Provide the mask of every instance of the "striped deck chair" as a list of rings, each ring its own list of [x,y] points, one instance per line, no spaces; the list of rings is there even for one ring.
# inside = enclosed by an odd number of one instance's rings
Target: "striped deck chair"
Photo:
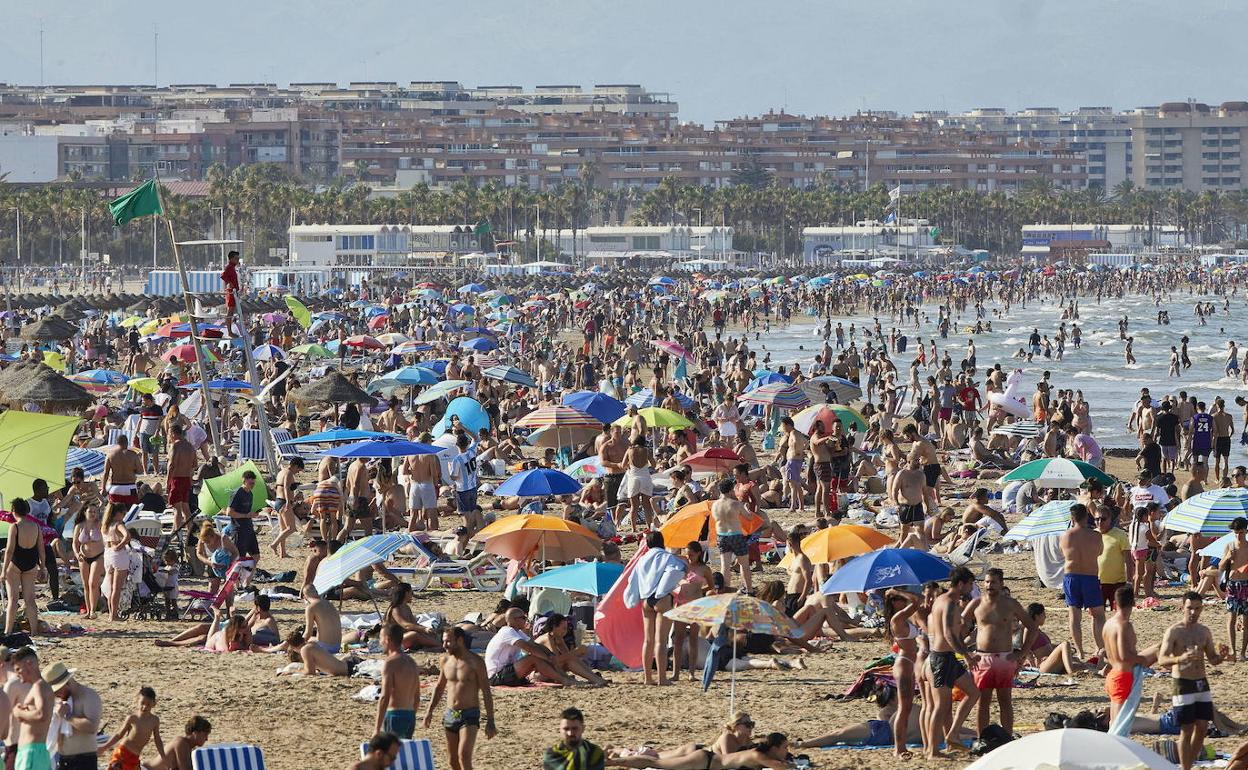
[[[192,751],[192,770],[265,770],[265,764],[262,750],[256,746],[245,744],[220,744],[200,747]]]
[[[260,429],[240,429],[238,439],[238,458],[240,462],[248,460],[263,462],[266,458],[262,435]]]
[[[300,450],[298,445],[287,446],[283,446],[283,442],[289,441],[293,438],[289,430],[278,428],[273,428],[271,433],[279,454],[282,460],[288,460],[297,457],[303,457],[306,461],[307,457]]]
[[[387,770],[436,770],[430,741],[426,739],[403,739],[397,757]],[[367,757],[369,750],[369,743],[362,743],[360,747],[361,758]]]

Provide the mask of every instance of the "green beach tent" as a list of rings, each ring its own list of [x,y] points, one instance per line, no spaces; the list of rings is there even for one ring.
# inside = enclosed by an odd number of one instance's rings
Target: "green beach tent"
[[[265,507],[267,500],[267,491],[263,475],[253,461],[248,461],[234,470],[219,477],[208,479],[203,482],[198,499],[200,509],[206,516],[213,516],[228,506],[232,494],[242,485],[242,474],[249,469],[256,474],[257,478],[253,491],[252,512],[257,512]]]

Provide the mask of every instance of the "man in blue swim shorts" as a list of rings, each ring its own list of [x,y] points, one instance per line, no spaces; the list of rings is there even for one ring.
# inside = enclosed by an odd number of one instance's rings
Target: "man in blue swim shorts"
[[[1060,536],[1060,544],[1065,561],[1065,573],[1063,588],[1066,603],[1069,609],[1071,637],[1079,659],[1086,659],[1083,643],[1081,616],[1083,610],[1087,610],[1092,617],[1093,632],[1096,649],[1102,649],[1102,632],[1105,622],[1104,600],[1099,579],[1098,561],[1103,549],[1102,535],[1094,527],[1088,507],[1081,503],[1076,503],[1069,508],[1073,525]]]

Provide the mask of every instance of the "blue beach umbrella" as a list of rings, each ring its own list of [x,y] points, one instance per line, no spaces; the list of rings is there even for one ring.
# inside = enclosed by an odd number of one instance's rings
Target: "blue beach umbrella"
[[[477,312],[472,306],[465,303],[455,303],[448,308],[448,312],[466,315],[473,315]]]
[[[91,369],[79,373],[76,377],[87,380],[93,383],[105,385],[124,385],[128,380],[128,376],[118,371],[106,369]]]
[[[610,424],[623,417],[626,412],[625,404],[617,399],[603,393],[594,391],[579,391],[565,395],[562,399],[562,403],[588,415],[605,424]]]
[[[68,471],[74,468],[82,468],[86,477],[92,477],[102,475],[106,458],[104,454],[98,450],[70,447],[67,452],[65,467]]]
[[[387,374],[385,379],[393,379],[405,385],[432,385],[437,383],[441,378],[437,372],[423,366],[416,365],[403,367]]]
[[[624,403],[627,405],[636,405],[639,409],[660,406],[661,402],[656,399],[652,389],[645,388],[627,397]],[[694,404],[693,399],[677,390],[674,395],[682,408],[691,408]]]
[[[622,574],[624,568],[622,564],[598,562],[575,563],[549,570],[525,582],[525,587],[542,588],[553,588],[597,597],[606,594]]]
[[[442,451],[442,448],[428,444],[401,439],[377,438],[336,446],[321,452],[321,456],[344,458],[377,458],[400,457],[428,454],[436,454]]]
[[[281,446],[293,446],[307,444],[332,443],[338,443],[385,438],[399,439],[403,437],[390,433],[351,429],[337,427],[330,430],[291,439],[281,442]]]
[[[531,375],[513,366],[498,365],[487,368],[482,373],[484,377],[519,385],[530,388],[537,387],[537,383]]]
[[[547,468],[537,468],[519,473],[509,478],[495,489],[495,496],[539,497],[580,493],[581,484],[564,472]]]
[[[322,594],[339,585],[360,571],[385,560],[405,546],[415,543],[414,536],[404,533],[390,533],[367,536],[351,542],[321,562],[317,569],[313,586]]]
[[[921,550],[909,548],[884,548],[854,558],[838,569],[820,589],[826,594],[869,592],[878,589],[921,584],[946,579],[953,568],[948,562]]]
[[[465,350],[470,350],[480,352],[487,352],[497,349],[498,345],[494,340],[486,337],[478,337],[461,343],[460,347]]]
[[[463,294],[478,294],[487,290],[484,285],[477,283],[469,283],[462,286],[457,289],[458,293]]]
[[[265,344],[257,347],[252,351],[252,355],[255,360],[284,360],[287,354],[280,348],[271,344]]]

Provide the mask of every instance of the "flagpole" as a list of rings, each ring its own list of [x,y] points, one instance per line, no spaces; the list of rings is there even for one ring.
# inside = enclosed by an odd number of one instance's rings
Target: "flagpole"
[[[200,339],[198,321],[191,304],[189,280],[180,252],[180,248],[175,234],[171,218],[163,213],[165,211],[161,194],[158,173],[153,165],[156,192],[162,214],[167,224],[175,261],[180,277],[183,290],[183,297],[191,332],[191,338],[195,353],[201,393],[207,418],[209,437],[213,447],[213,454],[217,457],[221,457],[221,448],[215,411],[208,386],[208,378],[203,347]]]

